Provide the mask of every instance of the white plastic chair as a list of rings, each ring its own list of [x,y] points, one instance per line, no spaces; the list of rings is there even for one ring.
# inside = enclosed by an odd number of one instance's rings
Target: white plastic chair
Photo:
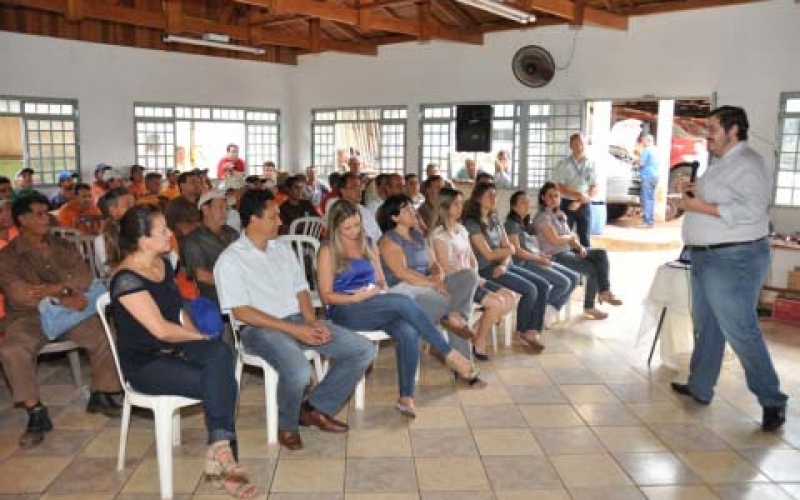
[[[281,236],[278,239],[289,244],[302,268],[306,270],[306,258],[310,259],[311,268],[312,272],[309,281],[310,292],[312,304],[315,308],[322,308],[322,303],[318,291],[316,276],[317,262],[317,258],[320,245],[320,241],[310,236],[289,234]]]
[[[247,352],[240,338],[239,333],[241,325],[234,317],[232,313],[229,314],[237,356],[235,371],[237,382],[241,388],[242,373],[244,365],[253,366],[261,369],[264,374],[264,382],[266,417],[266,436],[268,445],[277,443],[278,431],[278,402],[277,398],[279,375],[275,369],[265,360],[261,357]],[[327,370],[318,352],[310,349],[304,351],[306,359],[312,362],[317,383],[322,380]]]
[[[389,335],[383,331],[377,330],[379,331],[361,331],[355,332],[375,343],[375,359],[378,355],[380,341],[391,339]],[[355,400],[355,410],[363,410],[365,406],[366,378],[366,374],[364,374],[356,387],[354,396]]]
[[[291,222],[288,232],[288,235],[301,235],[310,236],[318,240],[320,239],[324,225],[323,219],[319,217],[301,217]]]
[[[157,458],[161,495],[161,499],[171,499],[173,495],[173,470],[172,447],[180,445],[180,408],[201,404],[201,400],[179,396],[165,395],[147,395],[133,389],[125,379],[120,367],[115,341],[106,313],[106,309],[110,302],[110,295],[106,293],[98,298],[96,303],[98,314],[102,322],[108,340],[122,388],[125,394],[120,429],[120,440],[117,465],[117,471],[124,469],[127,440],[132,406],[147,408],[154,412],[157,453]]]

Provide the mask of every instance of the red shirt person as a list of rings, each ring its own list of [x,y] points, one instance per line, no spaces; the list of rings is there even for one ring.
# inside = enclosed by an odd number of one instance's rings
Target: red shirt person
[[[227,178],[226,171],[244,174],[245,170],[245,163],[239,156],[239,147],[235,144],[229,144],[226,149],[226,156],[219,161],[217,168],[217,178],[221,179]]]

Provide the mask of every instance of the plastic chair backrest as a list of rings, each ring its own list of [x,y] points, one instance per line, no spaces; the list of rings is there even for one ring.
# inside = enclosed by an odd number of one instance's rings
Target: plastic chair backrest
[[[302,217],[294,220],[290,225],[288,233],[290,235],[301,235],[310,236],[318,240],[320,239],[324,224],[323,220],[319,217]]]
[[[127,383],[123,375],[119,361],[114,334],[113,333],[108,316],[108,308],[110,305],[110,294],[107,292],[98,297],[96,302],[97,312],[102,324],[108,340],[111,353],[113,357],[119,380],[123,387],[128,387]]]

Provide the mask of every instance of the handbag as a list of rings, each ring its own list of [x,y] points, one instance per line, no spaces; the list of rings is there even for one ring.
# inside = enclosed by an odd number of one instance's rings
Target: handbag
[[[45,337],[52,341],[56,340],[65,333],[84,321],[97,313],[96,305],[96,301],[98,297],[107,291],[106,287],[103,282],[99,280],[95,280],[90,287],[84,294],[87,301],[87,307],[79,311],[63,306],[55,299],[51,297],[46,297],[42,299],[38,305],[38,310],[40,314],[42,327]]]

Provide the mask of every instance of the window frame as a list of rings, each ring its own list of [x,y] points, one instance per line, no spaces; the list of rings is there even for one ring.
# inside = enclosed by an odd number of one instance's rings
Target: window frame
[[[774,168],[773,199],[773,206],[780,208],[800,208],[800,92],[782,92],[780,96],[780,103],[776,133],[775,163]],[[781,166],[784,155],[793,156],[793,168],[784,170]],[[793,182],[786,186],[781,185],[782,172],[793,174]],[[796,120],[798,129],[793,133],[786,134],[787,120]],[[779,193],[784,189],[789,190],[789,203],[779,202]],[[787,136],[794,136],[794,149],[790,151],[785,150]],[[790,101],[797,101],[797,111],[788,111]]]

